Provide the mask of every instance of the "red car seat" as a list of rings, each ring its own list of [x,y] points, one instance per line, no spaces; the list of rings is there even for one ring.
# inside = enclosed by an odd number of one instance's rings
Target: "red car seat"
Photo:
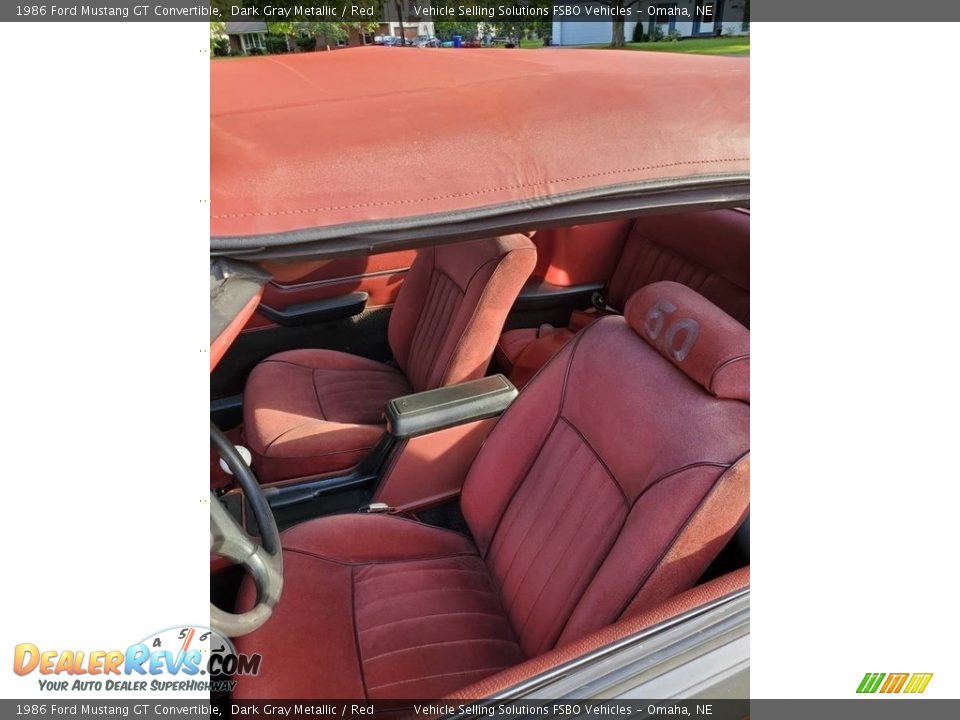
[[[436,698],[653,606],[694,585],[749,512],[749,330],[690,289],[668,281],[644,287],[627,303],[625,316],[605,316],[583,331],[545,366],[498,422],[470,469],[463,491],[462,510],[472,537],[389,515],[340,515],[307,522],[283,533],[285,589],[271,619],[257,631],[236,641],[238,651],[262,653],[261,673],[238,679],[235,698]],[[256,602],[252,582],[241,589],[240,610]]]
[[[394,397],[478,378],[484,375],[506,316],[535,264],[537,252],[527,236],[516,235],[431,247],[419,251],[392,309],[388,333],[396,367],[346,353],[317,349],[294,350],[273,355],[256,366],[247,380],[244,399],[244,435],[261,483],[332,472],[354,466],[375,444],[384,430],[382,414],[386,402]]]
[[[634,222],[604,293],[604,301],[611,311],[621,312],[631,294],[649,283],[662,280],[679,282],[695,290],[749,328],[749,213],[738,208],[712,211],[641,217]],[[496,362],[518,387],[522,387],[557,350],[564,345],[587,323],[597,317],[597,313],[575,313],[578,317],[566,328],[520,328],[504,332],[497,344]],[[592,226],[584,226],[581,231],[584,240],[589,239]]]

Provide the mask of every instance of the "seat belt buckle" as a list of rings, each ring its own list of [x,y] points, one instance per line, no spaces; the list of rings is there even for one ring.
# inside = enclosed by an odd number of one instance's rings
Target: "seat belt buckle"
[[[602,291],[594,291],[591,296],[591,305],[597,310],[602,313],[620,315],[620,312],[607,304],[605,298],[601,292]]]
[[[391,507],[385,503],[379,502],[371,503],[361,506],[357,511],[358,513],[369,514],[396,513],[396,509]]]

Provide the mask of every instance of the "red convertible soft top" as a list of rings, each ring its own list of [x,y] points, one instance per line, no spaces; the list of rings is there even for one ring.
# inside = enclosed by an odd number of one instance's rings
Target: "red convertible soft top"
[[[335,51],[211,62],[211,243],[213,250],[250,249],[376,233],[555,208],[567,203],[686,187],[749,187],[749,60],[664,53],[546,48],[541,50],[392,48],[368,47]]]

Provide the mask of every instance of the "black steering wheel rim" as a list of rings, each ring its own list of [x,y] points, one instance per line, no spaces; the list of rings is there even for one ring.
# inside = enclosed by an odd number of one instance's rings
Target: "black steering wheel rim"
[[[252,470],[237,450],[235,444],[211,421],[211,440],[217,451],[239,483],[250,506],[260,532],[261,543],[265,550],[272,555],[279,553],[281,549],[279,531],[275,518],[261,486]]]
[[[252,609],[240,614],[227,612],[211,604],[211,628],[223,634],[234,637],[249,633],[263,625],[270,617],[283,589],[283,563],[279,529],[264,493],[254,474],[234,445],[218,427],[211,422],[211,442],[242,488],[260,531],[259,542],[251,537],[214,494],[210,492],[211,530],[211,551],[223,555],[245,568],[252,577],[257,591],[257,603]]]

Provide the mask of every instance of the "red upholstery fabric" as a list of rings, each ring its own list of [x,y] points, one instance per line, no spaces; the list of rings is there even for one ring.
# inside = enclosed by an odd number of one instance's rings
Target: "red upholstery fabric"
[[[396,300],[389,326],[389,342],[402,371],[377,362],[333,351],[299,350],[274,355],[255,367],[247,382],[244,401],[245,436],[254,457],[253,467],[262,483],[345,470],[360,461],[383,433],[382,412],[387,401],[401,395],[481,377],[486,370],[508,311],[536,262],[534,244],[521,234],[429,248],[419,251]]]
[[[575,333],[567,328],[556,328],[545,333],[534,342],[529,343],[521,349],[515,359],[510,375],[511,381],[519,388],[523,388],[548,361],[574,337]]]
[[[622,312],[630,295],[645,285],[662,280],[671,280],[692,288],[749,328],[749,231],[750,213],[733,208],[714,211],[653,216],[640,218],[635,222],[620,259],[608,285],[606,302]]]
[[[567,286],[603,281],[610,276],[621,253],[623,244],[632,224],[630,219],[571,226],[564,226],[537,230],[532,239],[538,250],[538,262],[533,274],[554,285]]]
[[[382,433],[382,410],[388,400],[412,392],[407,382],[399,371],[384,364],[344,353],[325,350],[294,350],[272,356],[255,367],[247,381],[244,405],[245,440],[253,455],[253,466],[261,482],[272,482],[284,479],[333,471],[354,465],[374,446]]]
[[[525,654],[531,657],[616,620],[639,593],[682,531],[694,521],[695,514],[726,470],[749,450],[749,404],[712,396],[642,339],[618,316],[607,316],[585,329],[541,370],[493,430],[468,475],[462,495],[462,509],[479,548],[501,588],[502,597]],[[742,521],[748,508],[748,490],[740,485],[738,493],[712,515],[710,530],[718,538],[729,536]],[[683,572],[670,583],[675,592],[691,586],[713,558],[707,551],[684,564]],[[680,306],[687,307],[699,300],[694,292],[681,286],[676,286]],[[703,319],[704,325],[730,320],[717,309]],[[744,339],[750,332],[736,324]]]
[[[390,320],[389,340],[396,361],[406,374],[413,390],[420,391],[481,377],[486,370],[509,310],[536,263],[536,252],[532,243],[527,237],[517,234],[501,237],[427,248],[420,251],[400,292]]]
[[[456,690],[510,665],[575,641],[622,618],[640,614],[693,585],[749,512],[749,403],[713,395],[634,331],[623,317],[608,315],[586,328],[542,369],[493,429],[468,473],[460,504],[474,540],[392,517],[342,516],[312,521],[284,534],[287,584],[273,620],[238,644],[240,651],[263,653],[265,673],[241,680],[239,697],[357,697],[423,697]],[[689,351],[713,358],[749,338],[749,331],[684,287],[672,283],[655,286],[630,303],[631,309],[668,294],[678,307],[695,313],[705,329]],[[738,336],[733,340],[717,337],[713,326]],[[248,586],[243,601],[254,599]]]
[[[606,290],[606,303],[616,311],[623,311],[628,298],[639,289],[653,282],[671,280],[692,288],[749,328],[749,213],[743,210],[725,209],[714,211],[665,215],[639,218],[634,223]],[[539,336],[531,329],[512,330],[502,336],[498,348],[504,349],[497,355],[508,360],[508,365],[501,363],[516,386],[521,388],[558,349],[585,326],[587,317],[575,312],[568,327],[569,332],[554,336]],[[590,240],[590,235],[575,235],[578,242]],[[591,226],[570,228],[575,233]]]
[[[721,311],[700,295],[675,282],[663,281],[645,286],[628,301],[625,312],[626,320],[635,331],[664,357],[716,397],[749,401],[749,332],[735,320]]]
[[[496,422],[496,418],[486,418],[407,439],[393,451],[390,462],[384,470],[372,501],[381,502],[402,512],[413,512],[456,498],[459,494],[469,468]]]
[[[455,533],[384,515],[340,515],[301,525],[282,534],[286,587],[270,621],[261,630],[236,640],[238,651],[263,654],[263,670],[258,676],[241,678],[234,692],[234,698],[354,698],[387,699],[439,697],[523,660],[510,625],[485,566],[469,539]],[[241,592],[240,608],[250,607],[256,599],[252,583],[247,582]]]
[[[505,373],[509,374],[512,370],[519,354],[525,347],[538,338],[539,334],[539,328],[519,328],[503,332],[497,343],[494,356],[497,366]]]
[[[448,698],[461,700],[486,698],[501,693],[511,687],[580,657],[674,618],[693,609],[749,587],[749,567],[744,567],[678,594],[648,610],[633,615],[575,641],[477,682],[459,690]]]

